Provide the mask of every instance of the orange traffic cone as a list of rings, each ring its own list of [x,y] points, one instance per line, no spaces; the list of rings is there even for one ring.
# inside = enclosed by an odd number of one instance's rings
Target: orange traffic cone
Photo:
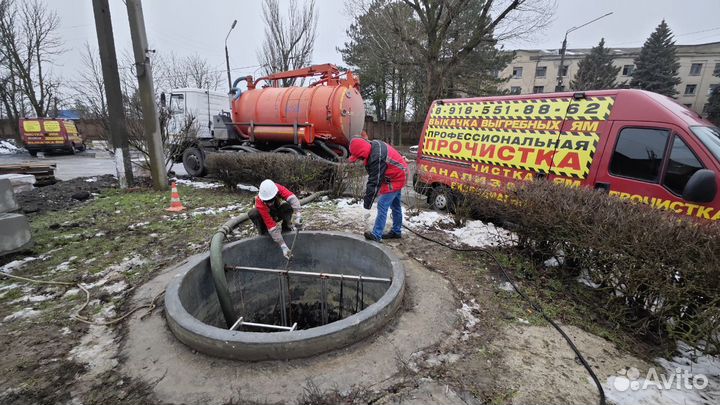
[[[171,189],[171,203],[170,207],[166,209],[166,211],[179,212],[185,210],[185,208],[181,202],[175,181],[174,183],[173,181]]]

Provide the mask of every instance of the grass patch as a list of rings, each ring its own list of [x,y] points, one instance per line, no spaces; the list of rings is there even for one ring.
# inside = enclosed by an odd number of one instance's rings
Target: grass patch
[[[97,280],[98,274],[131,258],[139,258],[143,261],[122,272],[122,280],[131,286],[141,284],[149,279],[161,269],[190,255],[206,250],[212,235],[219,226],[230,218],[248,210],[252,203],[252,194],[209,189],[196,189],[180,186],[179,191],[182,203],[189,209],[179,215],[166,212],[170,198],[169,193],[150,190],[130,191],[111,189],[104,192],[94,200],[69,210],[42,213],[31,217],[31,229],[35,243],[31,255],[39,258],[14,272],[19,275],[49,280],[76,282],[92,282]],[[65,313],[68,307],[74,306],[85,296],[81,293],[39,303],[25,303],[25,305],[50,312]],[[25,295],[21,286],[7,292],[0,302],[7,302]],[[239,204],[239,209],[211,214],[200,214],[208,209],[215,209]],[[46,293],[52,289],[59,290],[61,295],[68,287],[44,287]],[[9,314],[12,309],[5,306],[0,312],[0,318]],[[98,286],[93,293],[93,300],[103,294]],[[123,299],[111,299],[114,304],[121,306]],[[18,282],[13,280],[1,280],[0,285]]]

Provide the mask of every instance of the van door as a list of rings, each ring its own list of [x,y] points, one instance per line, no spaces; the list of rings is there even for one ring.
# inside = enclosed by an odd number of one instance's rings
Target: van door
[[[683,200],[682,195],[685,186],[692,175],[697,171],[706,167],[697,152],[697,148],[692,139],[684,130],[674,125],[668,124],[629,122],[615,122],[612,127],[611,134],[606,145],[594,185],[596,189],[607,189],[610,195],[650,205],[655,208],[668,210],[684,215],[710,219],[713,204],[698,204]]]

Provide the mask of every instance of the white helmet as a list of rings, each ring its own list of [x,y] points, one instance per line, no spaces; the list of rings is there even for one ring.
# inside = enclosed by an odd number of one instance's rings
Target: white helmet
[[[278,192],[277,185],[271,179],[266,179],[260,184],[259,191],[259,195],[260,199],[264,201],[268,201],[274,198]]]

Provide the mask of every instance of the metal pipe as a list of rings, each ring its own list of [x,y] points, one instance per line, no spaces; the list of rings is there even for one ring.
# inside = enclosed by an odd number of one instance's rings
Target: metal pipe
[[[341,280],[345,279],[362,281],[363,282],[388,283],[392,282],[392,278],[386,278],[363,276],[358,276],[334,273],[323,273],[300,271],[276,269],[265,268],[245,266],[226,266],[227,269],[258,272],[286,274],[290,275],[321,278],[327,278]]]
[[[235,330],[241,325],[243,321],[243,317],[240,317],[230,328],[230,330]]]
[[[293,331],[297,328],[297,323],[295,323],[291,326],[290,327],[286,326],[280,326],[268,324],[255,323],[247,322],[242,322],[241,325],[244,326],[258,327],[260,328],[275,329],[289,331]]]
[[[283,326],[287,326],[287,307],[285,299],[285,290],[283,281],[283,276],[281,275],[278,277],[279,281],[279,289],[280,307],[281,323]]]
[[[242,214],[239,216],[231,219],[224,223],[213,236],[211,240],[210,251],[210,258],[211,270],[216,291],[225,320],[228,327],[232,326],[237,318],[230,296],[225,273],[224,261],[222,255],[223,244],[226,236],[231,233],[234,228],[248,220],[247,214]],[[326,195],[331,191],[321,191],[312,194],[300,200],[300,204],[303,205],[313,201],[318,197]]]

